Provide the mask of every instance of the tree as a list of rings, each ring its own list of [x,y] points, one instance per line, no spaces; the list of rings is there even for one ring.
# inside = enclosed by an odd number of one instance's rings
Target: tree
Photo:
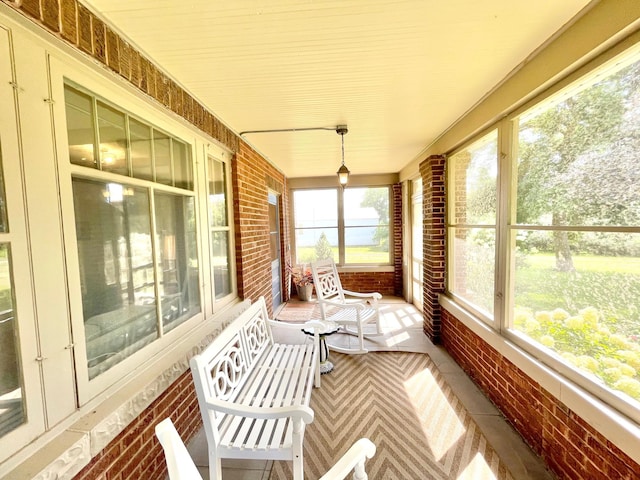
[[[315,246],[316,259],[321,260],[333,258],[333,250],[324,232],[322,232]]]
[[[365,193],[360,205],[362,208],[374,208],[378,216],[378,224],[373,239],[382,247],[388,245],[389,235],[389,194],[387,188],[368,188]]]
[[[518,197],[517,223],[539,223],[541,216],[550,215],[552,226],[564,226],[582,224],[593,216],[594,212],[612,201],[611,184],[602,186],[602,180],[589,168],[584,168],[587,164],[596,162],[611,153],[611,148],[621,139],[620,128],[623,123],[628,97],[639,77],[637,65],[633,65],[570,97],[520,125],[518,177]],[[554,249],[556,257],[556,268],[561,271],[574,271],[570,247],[570,236],[567,231],[554,231]],[[595,185],[600,185],[600,197],[592,196],[589,201],[584,201],[585,192],[596,190]],[[603,172],[608,168],[599,164],[599,170]]]

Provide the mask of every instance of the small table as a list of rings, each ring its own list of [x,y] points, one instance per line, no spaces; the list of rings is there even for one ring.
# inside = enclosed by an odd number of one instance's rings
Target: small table
[[[320,345],[320,373],[325,374],[331,372],[334,367],[333,363],[328,359],[329,353],[329,349],[326,343],[326,337],[338,332],[340,330],[341,326],[332,321],[320,321],[325,327],[323,332],[319,333]],[[313,337],[315,330],[303,328],[302,332]]]

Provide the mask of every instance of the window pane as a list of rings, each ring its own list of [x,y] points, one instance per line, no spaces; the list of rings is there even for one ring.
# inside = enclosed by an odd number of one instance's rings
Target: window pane
[[[333,189],[323,189],[321,190],[298,190],[293,193],[295,217],[295,228],[337,227],[338,223],[337,190]]]
[[[151,127],[134,119],[129,118],[129,126],[131,151],[132,173],[133,177],[146,180],[153,180],[152,163],[151,132]]]
[[[338,250],[338,228],[313,228],[309,229],[296,230],[296,255],[297,263],[309,263],[318,260],[332,258],[337,262],[339,257]]]
[[[338,244],[338,193],[336,189],[321,189],[317,190],[299,190],[293,192],[295,219],[296,263],[309,263],[316,260],[328,258],[339,259]]]
[[[620,233],[548,231],[517,231],[518,252],[515,264],[515,306],[513,327],[560,357],[564,362],[596,378],[610,388],[640,401],[640,234]],[[571,269],[559,269],[553,247],[559,242],[567,242],[570,253]]]
[[[26,422],[26,414],[23,399],[23,391],[18,342],[18,334],[11,287],[11,262],[8,244],[0,244],[0,437]]]
[[[172,177],[171,158],[171,142],[169,137],[154,129],[153,131],[154,141],[154,159],[156,179],[157,182],[167,185],[173,185]]]
[[[98,101],[97,103],[98,123],[100,143],[100,160],[102,170],[123,175],[128,175],[129,171],[127,161],[127,140],[125,124],[125,114],[113,108]]]
[[[113,366],[154,340],[157,336],[157,319],[155,303],[149,197],[147,190],[114,183],[106,183],[74,178],[73,187],[76,228],[88,366],[90,379]]]
[[[640,79],[640,62],[637,62],[578,92],[568,92],[564,98],[548,102],[546,106],[520,118],[518,141],[519,147],[517,190],[517,223],[522,224],[547,225],[609,225],[628,226],[640,224],[640,145],[640,105],[637,86]]]
[[[390,262],[388,238],[389,238],[389,227],[387,225],[375,227],[349,227],[345,228],[345,263],[358,264],[364,264],[369,263],[378,264]]]
[[[231,271],[229,263],[230,256],[229,253],[229,231],[218,231],[212,233],[212,248],[211,259],[213,264],[214,284],[215,298],[221,298],[231,293]]]
[[[468,229],[450,228],[448,238],[452,245],[453,258],[449,258],[448,264],[451,270],[449,274],[449,289],[456,294],[483,312],[493,316],[494,308],[495,243],[495,228],[472,228]]]
[[[210,226],[215,227],[219,227],[228,226],[227,213],[226,190],[226,183],[225,164],[209,157],[209,173],[210,177],[208,189],[209,189],[209,218]]]
[[[389,222],[389,187],[379,187],[377,188],[350,188],[344,190],[345,251],[345,263],[354,263],[358,264],[369,263],[389,263],[389,241],[390,237]]]
[[[157,251],[159,266],[158,277],[164,332],[168,331],[200,311],[200,301],[196,242],[194,198],[156,192],[155,198]]]
[[[188,147],[183,143],[177,140],[172,139],[173,158],[175,166],[175,186],[184,189],[193,190],[193,178],[191,164],[191,158],[188,154]]]
[[[97,162],[94,154],[95,142],[95,138],[93,110],[93,102],[91,97],[65,84],[65,105],[70,159],[71,163],[88,167],[97,168]]]
[[[454,207],[450,213],[451,223],[459,225],[495,225],[496,221],[497,183],[497,131],[492,132],[450,158],[449,184],[454,192],[452,199]]]

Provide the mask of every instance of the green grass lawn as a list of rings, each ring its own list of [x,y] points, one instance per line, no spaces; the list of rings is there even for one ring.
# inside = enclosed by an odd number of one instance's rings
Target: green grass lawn
[[[628,333],[637,333],[640,329],[640,258],[630,257],[576,256],[573,259],[576,272],[561,272],[555,269],[555,258],[553,254],[536,254],[527,256],[517,262],[515,286],[515,306],[530,308],[535,311],[562,308],[574,315],[578,310],[592,305],[604,314],[606,319]]]
[[[345,254],[347,263],[356,264],[388,264],[390,261],[388,251],[382,251],[377,247],[365,246],[367,247],[347,247]],[[315,247],[302,247],[297,249],[299,263],[309,263],[316,260]],[[338,247],[332,247],[333,257],[337,263],[339,256]]]

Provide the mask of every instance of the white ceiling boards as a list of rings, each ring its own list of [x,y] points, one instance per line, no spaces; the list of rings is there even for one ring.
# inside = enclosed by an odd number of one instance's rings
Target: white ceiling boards
[[[214,0],[156,0],[90,0],[90,6],[129,39],[236,132],[253,130],[348,126],[345,142],[345,162],[353,175],[398,172],[458,118],[466,112],[528,56],[590,3],[586,0],[415,0],[397,1],[244,0],[229,2]],[[291,178],[334,175],[341,163],[340,136],[333,131],[313,131],[248,134],[243,137]]]

